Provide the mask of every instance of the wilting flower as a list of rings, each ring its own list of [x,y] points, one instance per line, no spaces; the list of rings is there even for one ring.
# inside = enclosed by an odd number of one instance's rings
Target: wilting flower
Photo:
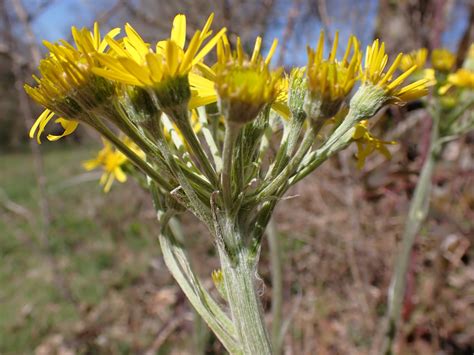
[[[197,30],[185,49],[186,29],[186,20],[184,15],[177,15],[174,20],[170,38],[164,41],[158,42],[154,52],[150,47],[128,23],[125,27],[126,35],[122,43],[107,37],[108,42],[113,50],[111,54],[98,56],[105,68],[94,69],[95,73],[104,77],[131,85],[143,87],[150,89],[155,93],[161,106],[165,106],[186,103],[191,99],[190,108],[207,103],[210,94],[215,96],[212,82],[192,71],[193,67],[202,61],[205,56],[213,49],[221,35],[225,32],[225,28],[221,30],[204,45],[204,43],[212,34],[210,28],[213,18],[213,14],[209,17],[202,30]]]
[[[431,55],[431,63],[433,68],[439,71],[448,72],[451,70],[454,65],[456,60],[456,56],[448,50],[446,49],[441,49],[437,48],[439,49],[434,49]]]
[[[257,38],[252,55],[249,57],[244,53],[240,39],[238,37],[236,50],[232,51],[227,37],[224,34],[219,42],[217,48],[217,63],[213,68],[216,73],[215,84],[222,110],[226,112],[226,116],[230,121],[242,123],[248,122],[255,118],[265,105],[270,105],[274,103],[284,88],[282,84],[282,69],[278,69],[273,71],[269,69],[269,64],[277,45],[277,41],[275,39],[265,59],[260,53],[262,42],[261,36]]]
[[[97,65],[96,54],[104,52],[107,46],[106,41],[101,39],[98,23],[95,23],[93,33],[84,28],[79,30],[72,26],[72,33],[76,48],[65,41],[55,44],[44,41],[45,46],[50,50],[50,55],[41,61],[39,67],[41,78],[33,76],[38,85],[34,87],[25,84],[25,90],[32,98],[46,109],[38,118],[30,131],[30,138],[37,136],[38,143],[40,143],[40,137],[46,125],[56,115],[61,116],[55,122],[62,125],[64,131],[60,136],[48,135],[48,140],[56,140],[71,133],[76,129],[79,121],[88,121],[88,115],[84,114],[84,110],[91,110],[103,103],[113,94],[113,86],[109,81],[97,76],[91,70]],[[115,37],[121,30],[113,28],[106,37]]]
[[[402,55],[399,66],[400,68],[403,72],[408,70],[411,68],[415,65],[416,65],[417,70],[422,70],[426,63],[428,52],[429,51],[425,48],[421,48],[410,53]]]
[[[307,49],[308,56],[307,75],[308,79],[309,101],[308,115],[316,119],[321,117],[328,118],[334,116],[338,111],[342,102],[352,89],[356,81],[358,74],[358,69],[361,58],[358,40],[353,36],[350,37],[343,59],[340,61],[336,59],[336,55],[338,43],[338,32],[335,36],[332,49],[327,59],[323,59],[324,33],[321,32],[318,44],[316,50],[312,50],[309,46]],[[348,58],[353,47],[353,51],[352,58]]]
[[[103,173],[100,179],[100,184],[103,185],[105,193],[109,191],[114,181],[116,180],[122,183],[126,181],[127,177],[123,169],[126,164],[128,164],[128,159],[124,154],[112,146],[107,140],[103,139],[104,148],[100,150],[95,158],[84,162],[83,167],[89,171],[98,168],[103,168]],[[143,157],[142,151],[128,138],[124,138],[123,141],[129,148],[139,155]]]
[[[371,135],[367,127],[368,125],[368,120],[363,120],[356,125],[352,138],[356,143],[358,149],[357,158],[357,168],[362,169],[368,156],[374,152],[377,151],[383,155],[388,159],[391,159],[391,154],[385,145],[392,145],[397,143],[393,141],[384,141]]]

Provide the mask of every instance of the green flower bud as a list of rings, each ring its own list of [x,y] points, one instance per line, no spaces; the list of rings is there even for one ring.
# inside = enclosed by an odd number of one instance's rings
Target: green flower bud
[[[306,91],[307,91],[307,80],[305,74],[306,69],[304,68],[295,68],[291,70],[289,82],[288,105],[293,117],[297,117],[306,118],[306,113],[304,107]]]
[[[377,112],[389,99],[384,89],[378,86],[368,83],[366,83],[361,85],[352,98],[349,105],[351,110],[354,112],[357,117],[361,119],[373,117]]]

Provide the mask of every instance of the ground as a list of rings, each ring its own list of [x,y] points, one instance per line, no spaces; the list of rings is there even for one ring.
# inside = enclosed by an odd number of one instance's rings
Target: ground
[[[75,353],[102,354],[154,353],[165,354],[193,353],[200,339],[208,353],[223,353],[219,344],[210,336],[197,337],[195,317],[187,302],[165,268],[156,239],[157,222],[146,193],[132,181],[114,187],[105,195],[98,184],[98,174],[84,172],[80,162],[91,157],[97,149],[65,145],[53,147],[49,145],[44,152],[51,220],[46,237],[42,236],[36,184],[32,159],[28,152],[0,155],[0,196],[0,353],[70,354]],[[330,163],[292,191],[288,200],[282,202],[277,212],[276,221],[284,251],[285,313],[289,323],[285,344],[288,353],[367,354],[380,339],[380,318],[384,313],[390,270],[406,212],[415,174],[394,178],[401,170],[396,159],[370,175],[360,172],[341,174],[336,161]],[[464,177],[449,168],[450,161],[438,173],[433,206],[429,222],[420,235],[411,266],[408,295],[404,310],[405,323],[400,350],[408,354],[424,354],[439,351],[450,354],[467,354],[473,352],[474,316],[466,310],[471,309],[474,280],[472,226],[474,193],[471,176]],[[192,217],[186,216],[184,222],[195,261],[199,260],[199,271],[211,290],[210,273],[216,266],[212,245],[201,226]],[[267,310],[271,307],[271,283],[267,248],[265,244],[261,264],[263,304]]]

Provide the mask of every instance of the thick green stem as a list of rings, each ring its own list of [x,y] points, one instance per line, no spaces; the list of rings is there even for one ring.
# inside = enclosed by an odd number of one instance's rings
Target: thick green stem
[[[411,201],[407,220],[405,226],[400,249],[395,265],[395,270],[393,275],[389,292],[388,303],[387,321],[382,352],[384,354],[392,354],[392,350],[396,336],[404,298],[406,286],[406,278],[409,262],[416,236],[429,211],[429,207],[430,193],[432,184],[431,182],[434,166],[436,162],[438,153],[438,119],[434,118],[433,122],[429,152],[422,168],[420,176]]]
[[[277,231],[275,222],[272,218],[268,224],[267,232],[270,254],[271,275],[272,283],[272,343],[274,354],[281,354],[282,340],[282,318],[283,296],[282,260],[282,254],[279,237]]]
[[[149,185],[158,218],[161,224],[161,228],[159,236],[159,240],[165,263],[168,269],[195,310],[201,316],[224,346],[231,354],[237,354],[241,353],[239,346],[236,339],[234,326],[229,318],[209,294],[202,284],[199,278],[194,273],[184,246],[178,241],[178,237],[183,238],[182,232],[179,223],[176,219],[172,218],[173,212],[164,212],[164,206],[163,199],[158,188],[154,183],[149,181]]]
[[[203,287],[194,274],[190,265],[186,254],[182,247],[175,239],[170,229],[165,231],[159,235],[159,240],[163,255],[166,265],[184,293],[189,301],[229,352],[233,354],[240,352],[239,347],[234,337],[234,327],[227,317],[216,303]]]
[[[221,247],[219,251],[226,289],[227,299],[230,307],[232,318],[236,331],[238,339],[244,354],[251,355],[266,355],[272,353],[270,341],[265,326],[263,316],[263,312],[256,285],[256,264],[254,258],[249,255],[249,251],[245,249],[241,249],[231,256],[227,254],[226,250]]]

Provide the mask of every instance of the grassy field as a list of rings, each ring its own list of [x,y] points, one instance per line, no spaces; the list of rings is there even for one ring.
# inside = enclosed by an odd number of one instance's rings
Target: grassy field
[[[192,310],[165,268],[155,236],[157,222],[147,194],[130,179],[125,185],[116,185],[105,195],[98,183],[99,174],[84,172],[80,163],[94,155],[95,148],[51,144],[44,153],[51,221],[43,238],[33,159],[26,153],[0,155],[0,354],[196,354]],[[281,203],[275,217],[284,246],[284,313],[290,325],[284,342],[293,354],[368,354],[380,335],[380,322],[385,309],[391,267],[407,211],[409,187],[415,180],[396,174],[399,168],[395,159],[388,169],[379,168],[369,177],[355,177],[352,184],[329,164],[290,191],[291,198]],[[400,342],[402,354],[427,354],[441,351],[446,354],[472,354],[473,314],[465,311],[472,307],[474,244],[471,237],[474,194],[472,180],[450,168],[440,168],[437,175],[441,182],[435,188],[431,216],[418,240],[409,275],[409,290],[404,311],[405,322]],[[213,289],[210,274],[217,266],[212,244],[200,225],[187,215],[183,223],[199,272],[209,289]],[[263,245],[260,273],[262,284],[262,301],[267,313],[271,307],[271,283],[267,244]],[[217,341],[207,338],[204,348],[210,353],[223,354]]]
[[[51,217],[51,222],[46,234],[48,241],[41,238],[41,221],[38,203],[38,193],[32,159],[29,154],[11,154],[0,157],[1,174],[0,181],[2,200],[0,223],[0,354],[30,353],[50,337],[53,343],[70,334],[87,333],[84,323],[85,319],[91,318],[91,310],[97,310],[103,300],[134,283],[139,283],[145,273],[149,272],[150,262],[159,255],[159,249],[147,227],[155,223],[152,215],[143,216],[143,208],[138,187],[129,182],[128,193],[117,194],[117,188],[104,197],[95,174],[85,175],[80,163],[94,154],[94,149],[69,147],[59,150],[49,151],[44,154]],[[131,345],[126,336],[122,336],[122,341],[113,341],[115,347],[126,352]],[[93,322],[105,321],[97,314]],[[63,295],[69,291],[72,295],[72,301]],[[143,337],[146,342],[147,335],[145,331]],[[12,203],[19,204],[12,209]]]

